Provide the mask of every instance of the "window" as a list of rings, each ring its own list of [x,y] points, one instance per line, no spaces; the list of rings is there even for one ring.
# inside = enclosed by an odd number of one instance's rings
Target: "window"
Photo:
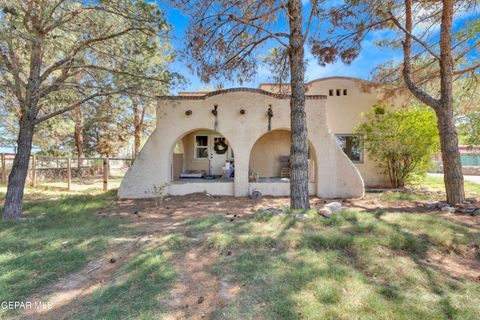
[[[329,92],[329,96],[333,96],[334,95],[333,90],[334,89],[330,89]]]
[[[346,97],[347,93],[347,89],[343,89],[343,95],[345,95]]]
[[[208,136],[195,136],[195,151],[194,149],[195,155],[195,159],[207,159],[209,155],[208,148]]]
[[[362,148],[363,140],[363,136],[359,135],[345,134],[336,135],[337,144],[341,147],[345,154],[349,157],[351,161],[359,163],[363,162],[363,146]]]
[[[336,95],[339,96],[341,95],[341,90],[339,89],[336,90]]]

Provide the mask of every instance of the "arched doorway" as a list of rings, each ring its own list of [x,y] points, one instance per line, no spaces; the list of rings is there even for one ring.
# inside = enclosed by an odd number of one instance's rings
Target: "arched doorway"
[[[209,129],[195,129],[184,134],[175,142],[171,152],[172,160],[172,170],[171,181],[193,182],[198,182],[233,181],[235,173],[235,165],[233,149],[229,141],[219,132]]]
[[[289,130],[285,129],[278,129],[268,132],[257,139],[250,152],[249,166],[250,170],[249,178],[250,182],[289,182],[289,159],[291,144],[291,134]],[[309,182],[316,182],[316,165],[317,161],[315,151],[311,143],[309,143],[309,164],[308,168],[309,174]]]

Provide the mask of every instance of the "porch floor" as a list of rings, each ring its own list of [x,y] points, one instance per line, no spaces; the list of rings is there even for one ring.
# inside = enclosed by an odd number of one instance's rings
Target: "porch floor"
[[[222,178],[212,179],[194,178],[184,178],[176,180],[175,180],[171,183],[176,184],[195,183],[221,183],[232,182],[235,180],[232,178]]]

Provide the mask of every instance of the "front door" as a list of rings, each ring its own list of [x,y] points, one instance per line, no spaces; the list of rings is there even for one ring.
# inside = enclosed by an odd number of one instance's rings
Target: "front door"
[[[227,140],[221,136],[210,136],[211,141],[210,142],[211,149],[210,152],[210,171],[212,175],[223,175],[223,169],[222,169],[225,165],[227,158],[228,152],[230,151]],[[226,144],[228,149],[223,153],[223,146],[222,141]],[[219,144],[218,148],[217,146],[218,151],[215,150],[215,145]]]

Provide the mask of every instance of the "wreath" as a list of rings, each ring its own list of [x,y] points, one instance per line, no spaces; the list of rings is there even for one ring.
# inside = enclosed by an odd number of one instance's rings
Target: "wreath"
[[[219,140],[214,143],[214,149],[217,154],[224,154],[226,153],[228,149],[228,145],[223,140]]]

